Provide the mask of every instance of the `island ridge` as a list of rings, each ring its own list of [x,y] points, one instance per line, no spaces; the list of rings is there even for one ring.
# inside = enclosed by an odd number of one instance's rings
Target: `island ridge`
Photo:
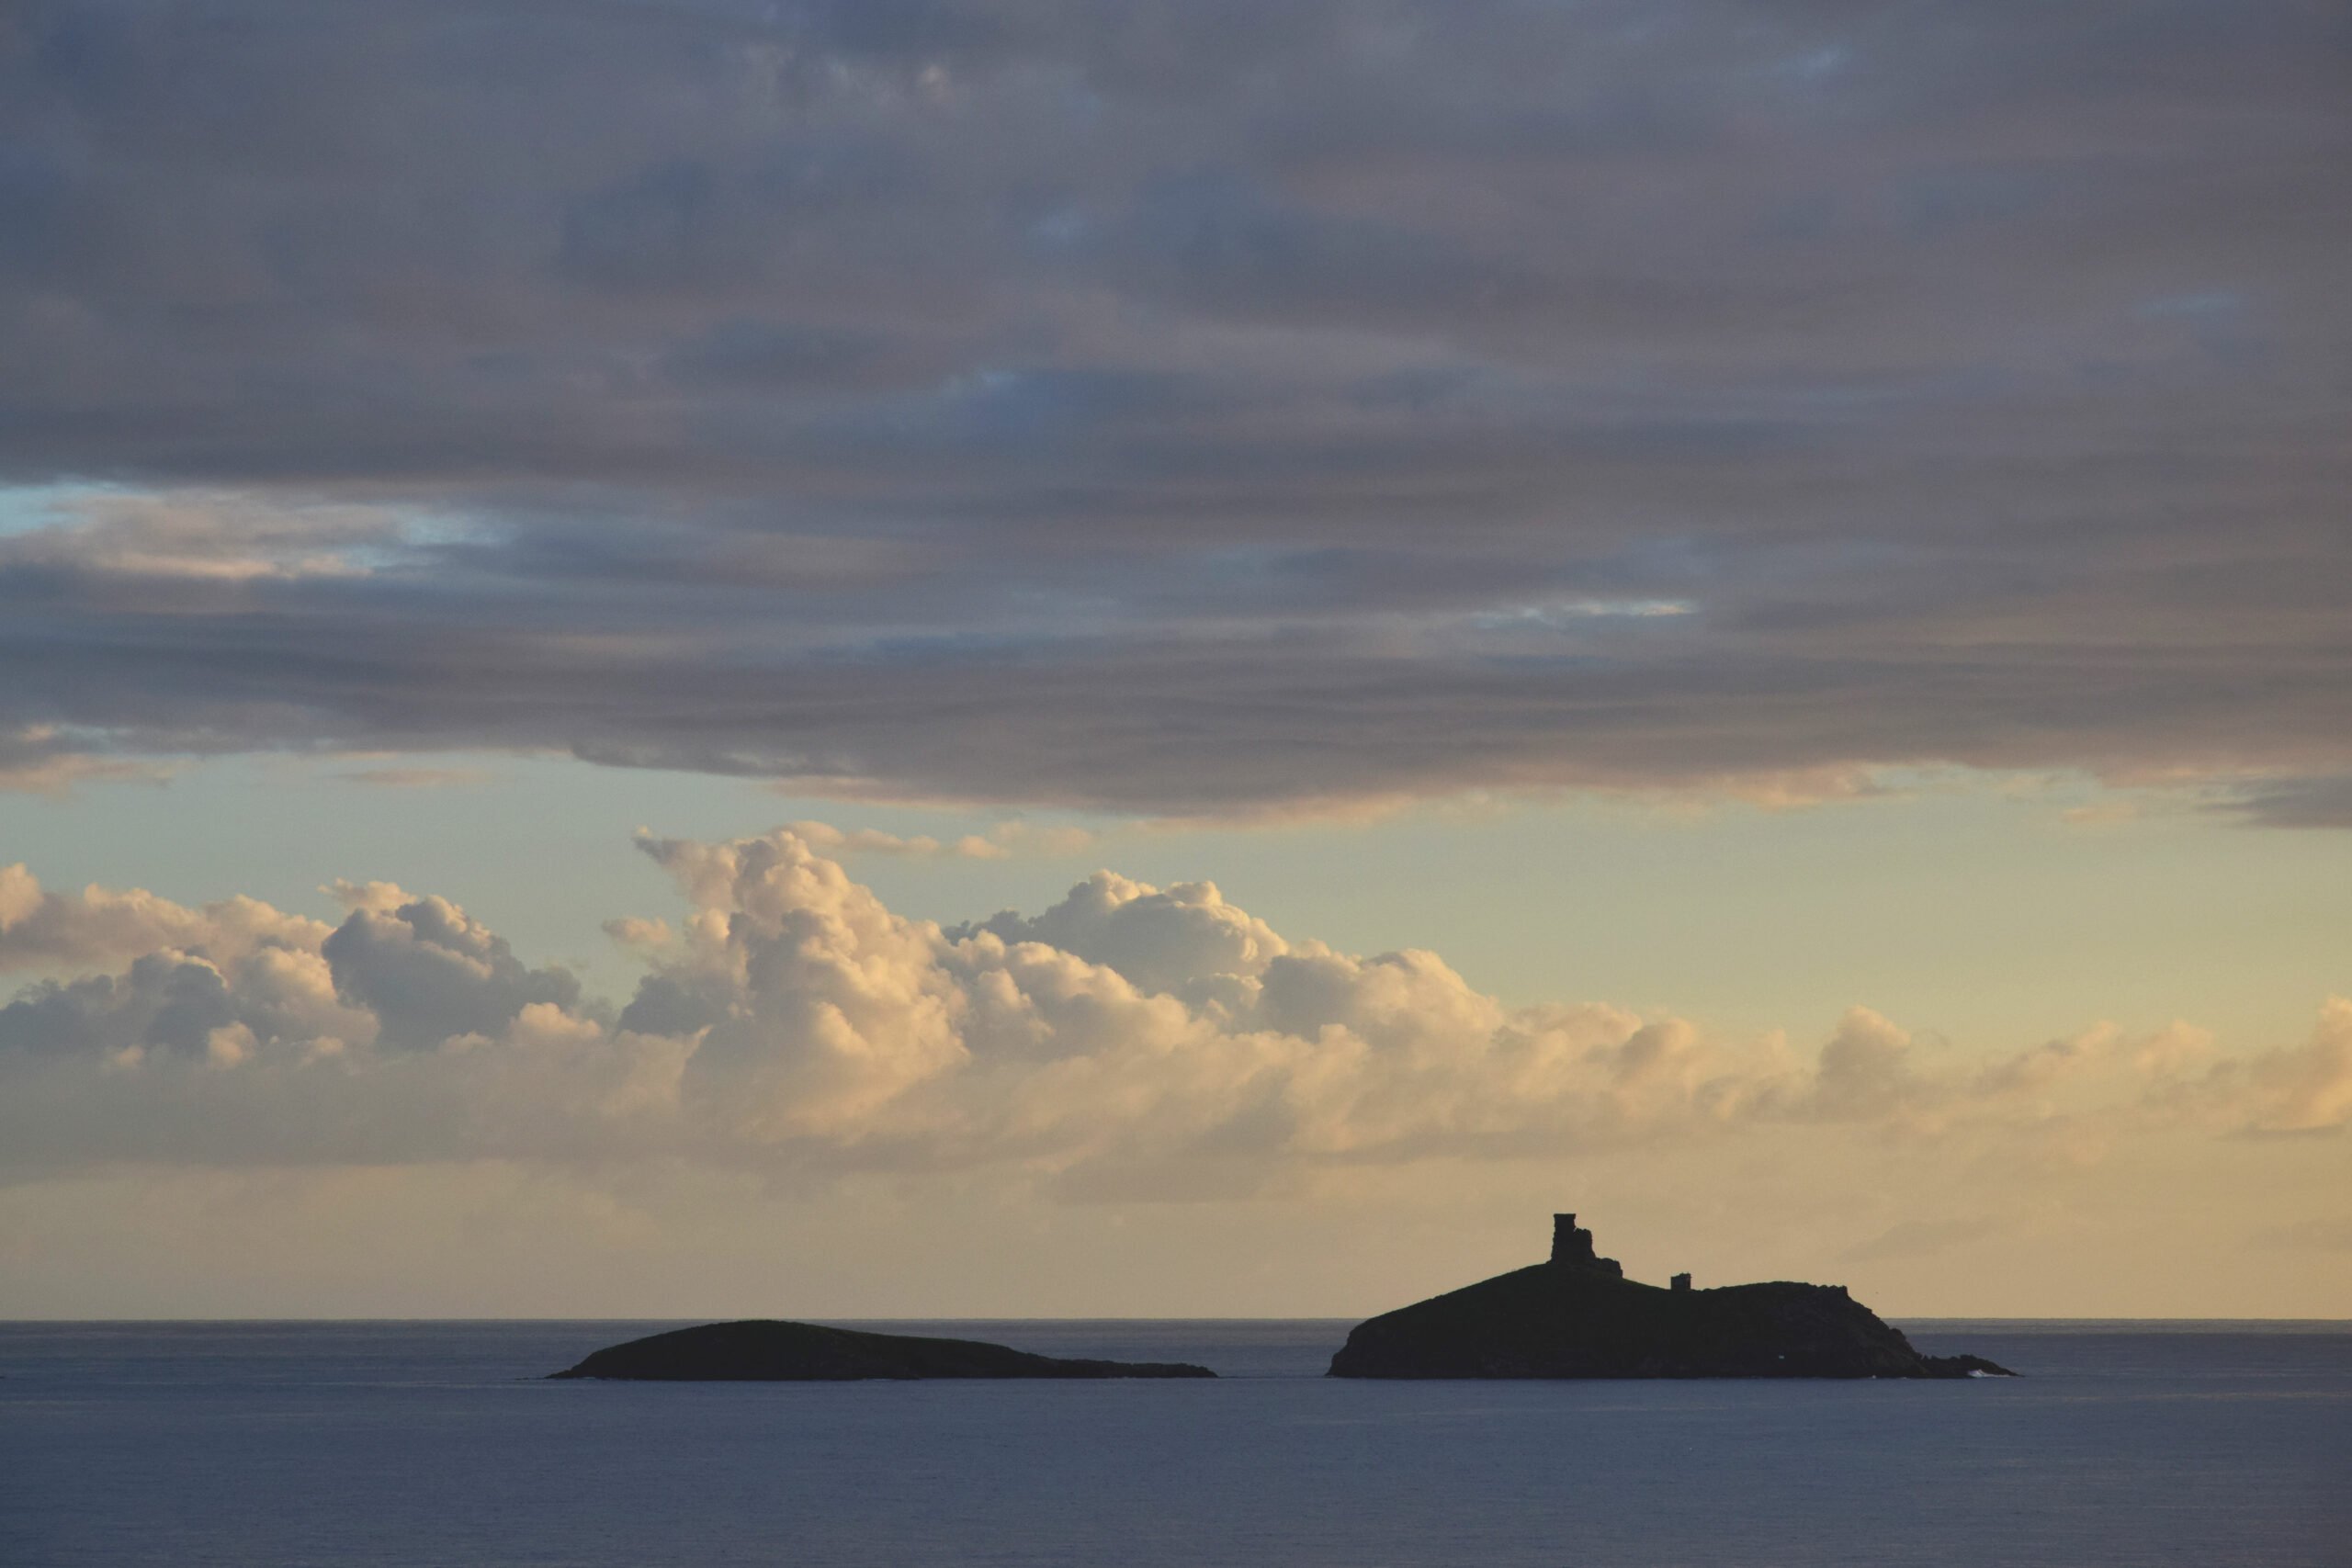
[[[1141,1363],[1051,1358],[986,1342],[877,1333],[779,1320],[746,1320],[670,1331],[597,1350],[575,1365],[549,1376],[558,1380],[821,1382],[929,1379],[1021,1379],[1211,1378],[1215,1372],[1190,1363]]]
[[[1597,1256],[1590,1233],[1566,1213],[1556,1214],[1551,1259],[1369,1319],[1351,1331],[1326,1375],[1347,1378],[1449,1379],[1704,1378],[1952,1378],[2015,1375],[1982,1357],[1927,1357],[1840,1287],[1781,1281],[1692,1290],[1689,1274],[1678,1274],[1669,1289],[1627,1280],[1618,1261]]]

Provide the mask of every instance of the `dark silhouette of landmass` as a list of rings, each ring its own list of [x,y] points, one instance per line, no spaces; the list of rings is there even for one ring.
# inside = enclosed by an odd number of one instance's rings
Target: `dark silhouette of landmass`
[[[1208,1378],[1216,1375],[1204,1367],[1182,1363],[1140,1363],[1050,1358],[983,1342],[865,1332],[787,1321],[752,1320],[705,1325],[667,1332],[598,1350],[551,1378],[664,1381],[852,1381],[879,1379],[1066,1379]]]
[[[1677,1275],[1670,1290],[1627,1280],[1616,1260],[1595,1257],[1590,1234],[1566,1214],[1556,1216],[1553,1258],[1368,1320],[1352,1330],[1327,1373],[1332,1377],[1447,1379],[1683,1378],[1711,1377],[1938,1378],[2015,1375],[1982,1357],[1928,1357],[1839,1287],[1779,1281],[1692,1291],[1688,1275]]]

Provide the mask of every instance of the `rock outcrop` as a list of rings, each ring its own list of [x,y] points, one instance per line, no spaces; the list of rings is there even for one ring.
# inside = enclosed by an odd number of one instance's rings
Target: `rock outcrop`
[[[666,1332],[598,1350],[551,1378],[659,1381],[834,1381],[933,1379],[1009,1379],[1209,1378],[1216,1375],[1206,1368],[1184,1363],[1138,1363],[1045,1357],[990,1343],[856,1331],[788,1321],[752,1320],[711,1325]]]
[[[1589,1232],[1576,1228],[1573,1215],[1557,1215],[1553,1258],[1368,1320],[1353,1329],[1329,1369],[1333,1377],[1448,1379],[1682,1378],[1715,1377],[1940,1378],[2013,1375],[1981,1357],[1926,1357],[1840,1287],[1772,1281],[1705,1290],[1666,1289],[1625,1280],[1617,1262],[1593,1255]]]

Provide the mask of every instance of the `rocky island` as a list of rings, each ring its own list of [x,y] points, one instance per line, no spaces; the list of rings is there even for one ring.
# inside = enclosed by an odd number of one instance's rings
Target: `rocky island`
[[[749,1320],[673,1330],[600,1349],[551,1378],[659,1381],[839,1382],[880,1379],[1104,1379],[1215,1377],[1205,1367],[1183,1363],[1141,1363],[1052,1358],[985,1342],[849,1330],[791,1321]]]
[[[1773,1281],[1693,1291],[1689,1274],[1676,1275],[1669,1289],[1626,1280],[1618,1262],[1595,1255],[1591,1231],[1577,1227],[1574,1214],[1558,1214],[1551,1258],[1368,1320],[1352,1330],[1326,1374],[1334,1377],[1412,1379],[1850,1378],[1950,1378],[2015,1375],[1982,1357],[1928,1357],[1839,1287]]]

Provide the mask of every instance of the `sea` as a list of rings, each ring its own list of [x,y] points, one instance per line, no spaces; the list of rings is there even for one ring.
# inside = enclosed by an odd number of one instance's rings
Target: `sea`
[[[1923,1350],[1985,1354],[2023,1376],[1949,1382],[1380,1382],[1322,1378],[1345,1321],[926,1321],[850,1325],[995,1340],[1047,1354],[1203,1362],[1219,1381],[673,1385],[543,1381],[595,1348],[679,1325],[630,1322],[0,1323],[0,1564],[7,1568],[624,1568],[655,1565],[923,1568],[927,1565],[1994,1565],[2236,1567],[2352,1564],[2352,1323],[1904,1322]]]

